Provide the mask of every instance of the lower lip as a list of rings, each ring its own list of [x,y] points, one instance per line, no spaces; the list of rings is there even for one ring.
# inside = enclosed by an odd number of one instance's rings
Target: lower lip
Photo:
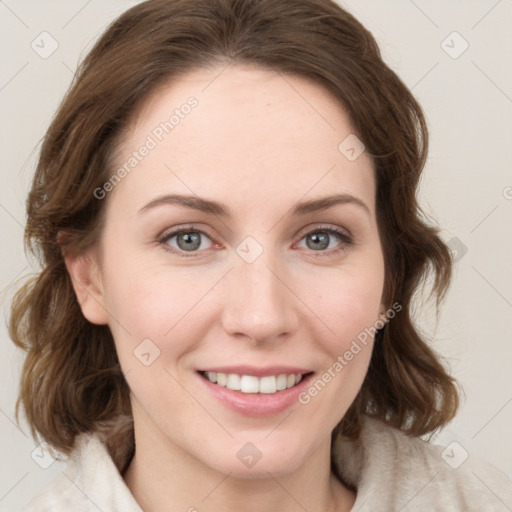
[[[272,416],[283,412],[294,404],[298,402],[298,395],[308,387],[310,381],[314,374],[312,373],[305,377],[296,385],[290,388],[272,394],[256,393],[243,393],[240,391],[234,391],[211,382],[205,377],[198,373],[199,378],[207,388],[211,394],[227,407],[236,412],[248,416],[259,417]]]

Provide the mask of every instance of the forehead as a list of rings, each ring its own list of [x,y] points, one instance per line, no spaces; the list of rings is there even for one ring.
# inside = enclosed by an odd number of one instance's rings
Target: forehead
[[[147,101],[119,147],[114,168],[125,165],[142,146],[150,148],[116,188],[115,195],[122,195],[138,206],[158,194],[176,192],[216,198],[220,201],[242,208],[253,203],[295,202],[302,197],[346,192],[360,197],[373,209],[375,187],[372,163],[365,153],[352,162],[339,151],[339,144],[354,133],[349,117],[342,105],[326,89],[307,79],[247,65],[237,64],[193,71],[159,88]]]

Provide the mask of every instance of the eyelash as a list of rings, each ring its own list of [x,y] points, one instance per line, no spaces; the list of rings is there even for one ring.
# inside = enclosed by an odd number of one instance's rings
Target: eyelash
[[[338,236],[340,242],[339,246],[331,249],[310,252],[317,253],[315,256],[322,257],[331,256],[342,251],[346,251],[354,245],[354,241],[351,235],[340,229],[329,226],[319,226],[303,234],[302,235],[299,241],[311,234],[321,233]],[[180,228],[170,232],[165,232],[157,238],[157,242],[163,246],[165,250],[167,250],[181,257],[187,258],[190,257],[196,257],[203,251],[193,251],[188,254],[184,251],[180,251],[170,246],[167,242],[174,237],[184,233],[199,233],[211,239],[214,244],[213,238],[206,232],[200,229],[190,227],[188,228]]]

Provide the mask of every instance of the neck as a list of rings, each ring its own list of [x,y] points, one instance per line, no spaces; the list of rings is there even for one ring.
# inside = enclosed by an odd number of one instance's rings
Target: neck
[[[321,444],[304,464],[293,472],[273,476],[268,471],[264,476],[252,478],[239,478],[230,473],[222,473],[202,463],[157,431],[148,431],[144,424],[138,428],[135,421],[135,434],[136,452],[123,477],[134,497],[145,512],[162,511],[166,512],[236,510],[243,512],[275,511],[286,512],[333,512],[350,511],[355,501],[356,494],[346,487],[330,472],[330,438]]]

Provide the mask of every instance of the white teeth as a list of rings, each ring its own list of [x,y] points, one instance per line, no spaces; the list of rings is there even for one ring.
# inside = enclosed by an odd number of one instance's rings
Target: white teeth
[[[287,388],[287,376],[284,374],[279,374],[276,380],[276,386],[277,390],[283,390]]]
[[[260,378],[249,375],[227,374],[219,372],[205,372],[205,375],[211,382],[234,391],[240,391],[244,393],[255,393],[272,394],[285,389],[290,388],[299,383],[302,379],[302,374],[281,374],[274,376],[267,376]]]
[[[259,392],[262,393],[266,393],[268,394],[277,392],[276,391],[276,377],[274,376],[265,376],[260,379],[259,388]]]
[[[217,373],[217,384],[220,386],[225,387],[227,383],[227,375],[223,373]]]
[[[242,375],[240,379],[240,388],[241,392],[246,393],[257,393],[259,390],[259,379],[254,376]]]
[[[241,379],[239,375],[235,374],[228,374],[227,379],[226,386],[228,389],[235,390],[241,390]]]

